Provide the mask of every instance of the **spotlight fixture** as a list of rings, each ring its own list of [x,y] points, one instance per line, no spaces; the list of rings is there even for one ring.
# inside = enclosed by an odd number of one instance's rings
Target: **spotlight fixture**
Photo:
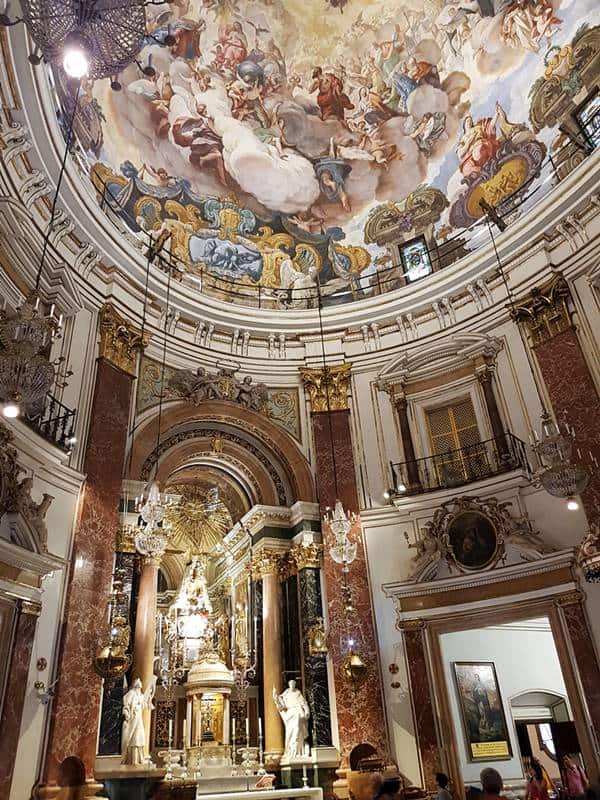
[[[80,33],[74,32],[66,36],[63,47],[63,68],[66,74],[70,77],[79,80],[87,75],[90,67],[89,54],[91,49],[86,39]]]
[[[17,402],[13,401],[6,402],[3,406],[2,413],[4,417],[8,418],[13,419],[18,417],[20,413],[20,408]]]
[[[575,511],[579,509],[579,504],[575,498],[571,497],[570,496],[567,500],[567,504],[566,505],[568,510],[571,511]]]

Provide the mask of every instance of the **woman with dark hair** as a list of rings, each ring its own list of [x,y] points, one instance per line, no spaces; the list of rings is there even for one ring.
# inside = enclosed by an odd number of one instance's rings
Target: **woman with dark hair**
[[[532,759],[530,765],[530,776],[527,791],[526,800],[550,800],[542,766],[536,759]]]
[[[438,772],[435,776],[436,783],[439,788],[436,796],[436,800],[452,800],[452,796],[449,790],[448,791],[449,780],[448,776],[444,773]]]
[[[589,785],[587,777],[584,771],[578,762],[577,756],[571,755],[564,755],[562,761],[562,775],[565,787],[569,798],[572,800],[583,798],[586,794]]]

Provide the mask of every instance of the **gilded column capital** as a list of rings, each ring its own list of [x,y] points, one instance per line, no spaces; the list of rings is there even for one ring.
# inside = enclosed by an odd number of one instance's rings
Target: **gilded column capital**
[[[558,596],[554,601],[554,605],[558,607],[562,607],[582,604],[584,600],[584,593],[578,589],[574,590]]]
[[[418,630],[423,631],[426,626],[426,621],[420,618],[410,619],[398,620],[396,625],[397,629],[406,632]]]
[[[295,563],[298,570],[309,568],[317,569],[322,567],[323,561],[323,545],[315,542],[299,543],[293,546],[290,551],[290,559]]]
[[[277,552],[265,550],[253,556],[252,565],[252,571],[255,578],[259,580],[271,575],[278,575],[282,564],[282,554]]]
[[[517,322],[521,323],[525,326],[532,344],[536,345],[551,339],[558,334],[572,327],[571,315],[568,305],[571,294],[567,283],[562,275],[557,275],[547,284],[541,287],[534,287],[528,296],[515,307],[513,315]]]
[[[115,551],[125,553],[136,553],[134,531],[130,525],[122,525],[117,530],[115,541]]]
[[[26,600],[22,600],[20,604],[20,613],[38,617],[39,617],[41,613],[41,604],[37,602],[33,601]]]
[[[302,368],[300,372],[304,386],[309,395],[312,412],[317,413],[331,411],[348,410],[348,394],[352,363],[346,363],[340,365],[318,369]]]
[[[134,376],[136,376],[137,352],[148,344],[150,337],[150,333],[145,333],[142,338],[142,331],[130,323],[118,313],[112,304],[108,303],[103,306],[100,313],[100,344],[99,355],[124,371]]]

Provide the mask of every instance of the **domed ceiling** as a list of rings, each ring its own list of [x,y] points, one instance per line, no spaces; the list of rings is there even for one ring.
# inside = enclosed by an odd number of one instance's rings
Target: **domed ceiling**
[[[352,300],[369,286],[368,276],[392,264],[383,244],[386,225],[407,240],[422,232],[441,241],[461,234],[482,216],[481,199],[493,206],[527,186],[539,175],[550,144],[556,137],[555,122],[532,110],[549,84],[570,102],[593,81],[588,72],[597,46],[598,0],[445,0],[182,0],[148,7],[149,30],[161,41],[170,32],[177,42],[168,48],[149,42],[140,56],[141,67],[151,64],[157,74],[147,77],[133,64],[118,78],[123,90],[114,92],[107,80],[84,86],[76,132],[98,195],[122,217],[135,240],[142,230],[154,232],[183,273],[200,288],[201,276],[250,293],[260,286],[264,296],[295,288],[295,303],[305,304],[318,280],[326,297],[350,286]],[[73,102],[57,76],[63,103]]]

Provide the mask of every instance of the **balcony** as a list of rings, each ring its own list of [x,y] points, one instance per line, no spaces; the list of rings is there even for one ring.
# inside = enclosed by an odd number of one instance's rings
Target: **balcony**
[[[458,487],[518,469],[530,472],[524,443],[509,431],[502,436],[490,439],[462,448],[407,462],[395,463],[391,462],[392,482],[392,491],[395,497],[412,496],[433,491]]]
[[[23,420],[27,425],[48,441],[66,452],[71,450],[75,440],[74,436],[76,412],[66,406],[48,392],[45,399],[43,407],[39,414],[32,415],[24,415]]]

